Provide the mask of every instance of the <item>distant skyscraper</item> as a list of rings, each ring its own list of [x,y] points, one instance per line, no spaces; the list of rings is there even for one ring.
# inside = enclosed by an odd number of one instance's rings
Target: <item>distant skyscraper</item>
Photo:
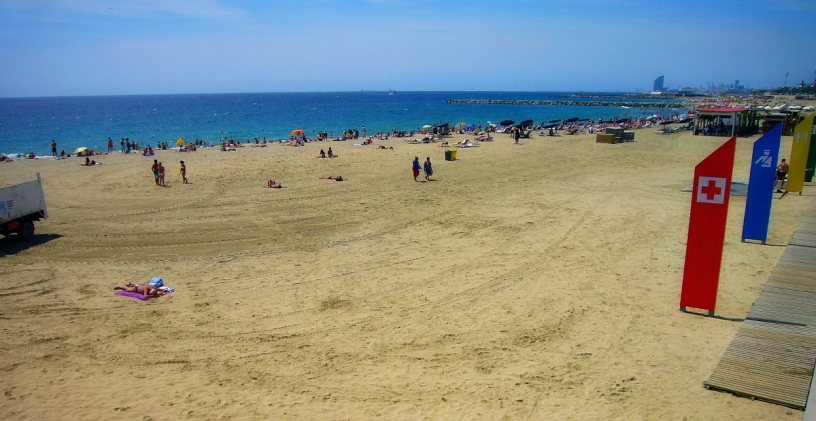
[[[654,82],[653,91],[660,92],[664,91],[664,76],[660,76],[654,80]]]

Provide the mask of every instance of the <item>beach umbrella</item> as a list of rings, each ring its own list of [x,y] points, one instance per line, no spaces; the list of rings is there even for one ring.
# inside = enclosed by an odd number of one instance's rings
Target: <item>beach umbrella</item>
[[[533,125],[533,120],[531,119],[527,120],[525,120],[520,123],[519,122],[519,126],[524,127],[528,126]]]
[[[296,129],[291,132],[292,137],[293,136],[302,135],[304,134],[304,131],[301,129]]]
[[[422,129],[428,129],[432,128],[432,126],[427,124],[423,126],[422,125]]]
[[[471,124],[465,127],[465,131],[471,131],[475,130],[476,126],[473,124]]]
[[[177,146],[182,147],[180,146],[185,146],[186,143],[185,143],[184,139],[180,137],[177,141],[176,144]]]
[[[558,126],[558,123],[552,123],[554,124],[550,124],[542,127],[545,129],[554,128]]]
[[[685,118],[678,121],[679,124],[683,124],[688,123],[694,120],[694,118]]]
[[[489,125],[488,123],[489,127],[494,128],[498,126],[494,123],[489,123]]]
[[[549,123],[558,123],[562,121],[560,119],[556,119],[554,120],[550,120]]]
[[[512,120],[505,120],[499,123],[501,124],[499,125],[504,126],[509,126],[514,124],[515,122]]]
[[[579,117],[572,117],[574,118],[570,118],[565,121],[567,122],[575,122],[579,120]]]
[[[464,129],[467,125],[467,123],[465,122],[459,122],[454,126],[454,130],[458,131]]]
[[[677,122],[670,120],[666,120],[668,121],[663,121],[659,124],[663,125],[667,125],[676,123]]]
[[[88,148],[86,147],[79,147],[73,152],[77,154],[80,153],[87,152],[88,150]]]

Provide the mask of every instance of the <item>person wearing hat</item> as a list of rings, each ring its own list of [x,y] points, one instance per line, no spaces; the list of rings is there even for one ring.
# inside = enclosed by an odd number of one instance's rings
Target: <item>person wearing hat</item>
[[[183,160],[179,162],[181,166],[180,169],[180,174],[183,179],[183,183],[187,185],[188,181],[186,177],[186,166]]]

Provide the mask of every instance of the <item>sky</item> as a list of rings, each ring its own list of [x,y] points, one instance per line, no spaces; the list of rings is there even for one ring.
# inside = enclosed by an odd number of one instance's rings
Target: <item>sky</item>
[[[0,97],[386,90],[419,91],[651,91],[654,79],[663,74],[668,88],[735,82],[752,89],[811,83],[816,75],[816,0],[563,0],[445,1],[419,0],[0,0]]]

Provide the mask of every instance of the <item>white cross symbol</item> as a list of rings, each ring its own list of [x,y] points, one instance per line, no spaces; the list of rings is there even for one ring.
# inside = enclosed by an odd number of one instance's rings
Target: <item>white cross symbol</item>
[[[696,197],[697,202],[701,203],[724,204],[725,198],[725,193],[726,179],[717,177],[708,177],[700,176],[698,186]]]

